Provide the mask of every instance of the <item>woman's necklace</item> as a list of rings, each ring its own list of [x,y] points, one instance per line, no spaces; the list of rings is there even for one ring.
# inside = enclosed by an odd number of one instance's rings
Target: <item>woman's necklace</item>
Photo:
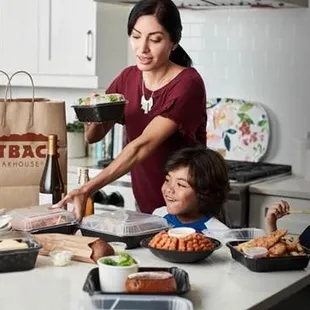
[[[144,112],[144,114],[146,114],[152,109],[153,103],[153,95],[155,90],[152,91],[151,95],[148,100],[147,98],[146,100],[145,95],[145,90],[144,92],[145,85],[143,77],[143,74],[142,77],[142,89],[141,104],[141,108]],[[157,84],[158,87],[164,80],[167,74],[168,70],[167,70],[166,74],[163,77]]]

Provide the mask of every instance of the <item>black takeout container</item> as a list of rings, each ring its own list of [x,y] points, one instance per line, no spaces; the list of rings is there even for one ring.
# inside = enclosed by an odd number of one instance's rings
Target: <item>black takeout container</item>
[[[90,295],[112,294],[116,294],[125,295],[123,294],[132,295],[181,295],[187,293],[190,289],[189,277],[186,271],[182,269],[175,267],[168,268],[152,267],[140,267],[138,271],[139,272],[159,271],[163,271],[171,273],[174,277],[176,281],[177,288],[176,292],[170,293],[140,293],[142,294],[136,293],[133,294],[124,292],[125,293],[105,292],[101,291],[100,287],[99,276],[99,268],[95,268],[91,270],[87,276],[86,280],[83,287],[83,291],[87,292]]]
[[[104,239],[107,242],[121,242],[126,243],[127,247],[127,249],[133,249],[139,247],[140,247],[140,243],[143,239],[147,238],[152,237],[158,233],[160,231],[165,230],[163,229],[162,229],[149,233],[133,236],[118,236],[105,233],[103,233],[80,227],[81,232],[83,236],[95,237]]]
[[[241,241],[239,240],[237,241],[231,241],[226,243],[227,247],[230,249],[233,260],[234,259],[246,267],[250,270],[256,272],[269,272],[274,271],[297,270],[301,270],[307,267],[309,262],[310,254],[310,249],[304,248],[306,255],[302,256],[288,256],[278,257],[256,258],[252,258],[248,257],[234,247],[249,240],[245,240]]]
[[[24,271],[32,269],[36,266],[35,265],[39,251],[42,247],[37,241],[30,237],[30,235],[19,232],[14,232],[10,232],[6,235],[0,235],[0,241],[3,241],[5,239],[13,239],[19,242],[25,242],[28,246],[28,248],[22,249],[0,251],[0,273],[7,272]]]
[[[38,234],[51,233],[55,233],[71,235],[75,234],[78,229],[78,224],[77,222],[73,222],[73,223],[66,224],[53,226],[45,227],[38,229],[36,229],[29,231],[31,234]]]
[[[215,246],[212,250],[202,251],[176,251],[159,249],[149,246],[149,242],[150,242],[152,238],[147,238],[141,241],[141,246],[145,248],[147,248],[156,256],[166,261],[177,263],[192,263],[200,261],[205,259],[213,253],[214,251],[219,249],[222,245],[220,241],[216,239],[209,237],[208,237],[215,245]]]
[[[93,122],[114,121],[118,121],[122,119],[126,102],[124,101],[120,102],[106,103],[91,105],[73,105],[75,112],[79,121],[84,122]]]

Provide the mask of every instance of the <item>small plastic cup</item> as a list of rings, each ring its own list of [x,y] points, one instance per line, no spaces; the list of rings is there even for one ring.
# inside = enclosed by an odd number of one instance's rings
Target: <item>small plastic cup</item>
[[[65,266],[69,264],[71,260],[72,256],[73,253],[70,251],[58,249],[50,252],[49,255],[55,267],[56,266]]]
[[[253,247],[249,248],[244,248],[243,251],[246,256],[250,258],[262,258],[267,256],[268,254],[268,249],[264,247]]]
[[[108,242],[109,246],[110,244],[114,250],[115,254],[119,254],[121,252],[125,251],[126,247],[127,249],[127,244],[122,242]]]
[[[178,228],[173,228],[169,230],[168,231],[168,235],[172,237],[180,238],[184,238],[190,235],[195,233],[196,231],[195,229],[187,227],[180,227]]]

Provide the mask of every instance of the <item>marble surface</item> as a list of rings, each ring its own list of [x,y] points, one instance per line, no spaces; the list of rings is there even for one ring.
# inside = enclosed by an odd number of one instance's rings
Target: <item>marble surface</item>
[[[271,195],[285,197],[296,198],[310,200],[310,182],[300,177],[295,176],[293,175],[262,182],[257,183],[250,186],[250,193],[256,193],[266,195]]]
[[[255,309],[267,309],[291,294],[310,284],[310,268],[300,271],[264,273],[253,273],[232,259],[227,248],[224,246],[203,262],[194,264],[181,264],[176,266],[184,269],[188,272],[191,285],[191,291],[182,297],[191,299],[195,310],[217,310],[228,309],[232,310]],[[34,270],[23,272],[4,273],[0,275],[0,300],[1,310],[74,310],[85,309],[85,303],[89,302],[89,296],[82,291],[83,284],[89,271],[97,265],[74,262],[65,267],[54,267],[48,257],[39,256]],[[141,266],[158,266],[167,267],[177,265],[158,259],[146,249],[141,248],[128,251],[141,262]]]

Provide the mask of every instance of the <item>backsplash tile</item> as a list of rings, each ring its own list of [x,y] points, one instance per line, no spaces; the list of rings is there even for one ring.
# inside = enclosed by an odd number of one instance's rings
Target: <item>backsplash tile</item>
[[[239,98],[261,102],[269,111],[273,126],[270,149],[266,159],[271,162],[290,163],[292,152],[291,147],[292,139],[305,137],[305,131],[310,131],[310,124],[308,120],[310,113],[310,39],[308,33],[310,26],[310,9],[287,9],[283,10],[255,9],[247,9],[243,10],[214,10],[196,11],[182,10],[181,15],[184,28],[184,36],[181,42],[182,46],[194,60],[194,65],[203,76],[209,97],[221,96]]]

